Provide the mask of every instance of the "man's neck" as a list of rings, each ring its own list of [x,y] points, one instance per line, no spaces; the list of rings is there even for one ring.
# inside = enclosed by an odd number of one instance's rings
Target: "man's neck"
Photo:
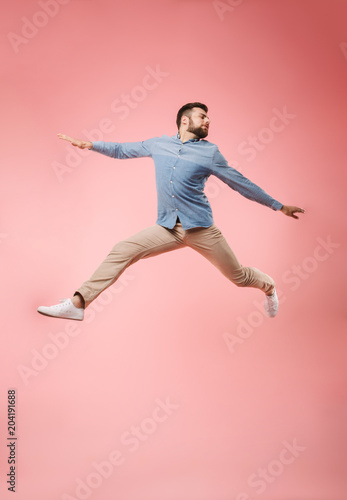
[[[180,139],[182,142],[183,143],[191,139],[198,139],[198,137],[194,134],[185,130],[181,130],[180,129],[179,134]]]

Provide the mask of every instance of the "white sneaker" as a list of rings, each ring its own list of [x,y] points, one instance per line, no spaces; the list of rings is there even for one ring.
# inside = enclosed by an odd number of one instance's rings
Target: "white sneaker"
[[[38,307],[37,311],[42,314],[48,316],[66,319],[79,320],[83,320],[84,316],[84,309],[75,307],[70,298],[66,299],[61,299],[59,304],[47,307],[48,306],[42,306]]]
[[[265,303],[264,305],[266,313],[269,317],[275,317],[278,311],[279,305],[279,303],[277,293],[275,288],[274,291],[272,295],[265,295]]]

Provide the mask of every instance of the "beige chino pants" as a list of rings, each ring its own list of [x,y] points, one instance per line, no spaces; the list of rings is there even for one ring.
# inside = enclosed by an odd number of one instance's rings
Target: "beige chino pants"
[[[74,295],[79,294],[84,298],[86,308],[104,290],[115,282],[124,271],[128,267],[141,259],[150,257],[181,248],[189,247],[195,250],[205,257],[215,266],[232,282],[237,286],[258,288],[265,293],[272,292],[276,283],[270,276],[253,267],[243,267],[238,260],[219,229],[214,223],[209,228],[199,227],[183,230],[181,223],[177,223],[173,229],[165,228],[157,224],[147,228],[116,244],[105,259],[88,280],[84,282]]]

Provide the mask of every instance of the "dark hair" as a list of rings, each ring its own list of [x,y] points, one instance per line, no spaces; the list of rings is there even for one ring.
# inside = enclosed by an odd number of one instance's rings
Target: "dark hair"
[[[188,103],[181,107],[178,112],[177,115],[176,121],[177,127],[179,130],[181,123],[181,119],[183,115],[190,117],[193,108],[199,108],[203,109],[207,114],[208,110],[208,109],[206,105],[199,102],[196,102],[192,103]]]

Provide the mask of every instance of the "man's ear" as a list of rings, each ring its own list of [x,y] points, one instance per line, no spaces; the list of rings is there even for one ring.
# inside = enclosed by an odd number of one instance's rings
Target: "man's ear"
[[[181,118],[181,124],[187,125],[189,123],[189,119],[188,116],[184,115]]]

